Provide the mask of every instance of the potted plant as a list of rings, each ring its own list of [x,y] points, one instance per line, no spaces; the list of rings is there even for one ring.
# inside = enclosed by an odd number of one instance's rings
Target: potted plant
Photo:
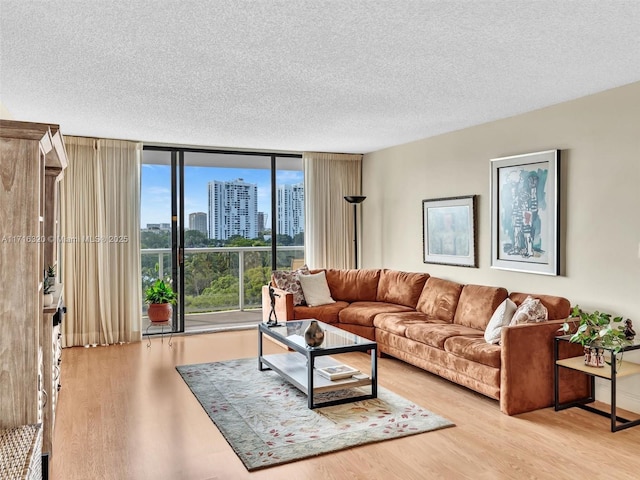
[[[581,310],[577,304],[572,310],[572,317],[579,320],[576,330],[576,322],[569,319],[563,324],[563,330],[567,333],[573,332],[569,342],[578,343],[584,347],[586,365],[603,367],[605,363],[604,356],[604,347],[618,354],[629,343],[625,334],[625,328],[622,317],[616,317],[612,319],[612,314],[596,311],[589,313]]]
[[[47,268],[47,277],[53,279],[55,279],[56,275],[56,267],[53,265],[49,265]]]
[[[148,317],[151,322],[165,322],[171,320],[173,310],[172,305],[176,303],[177,295],[167,283],[161,279],[158,279],[149,287],[145,290],[145,303],[149,304],[148,311]]]

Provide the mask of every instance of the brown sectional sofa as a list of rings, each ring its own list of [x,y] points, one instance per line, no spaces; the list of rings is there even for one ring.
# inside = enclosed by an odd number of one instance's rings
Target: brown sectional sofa
[[[276,313],[279,320],[309,319],[314,318],[375,341],[380,352],[397,358],[499,401],[502,413],[513,415],[553,405],[553,338],[570,314],[570,302],[562,297],[508,292],[505,288],[479,285],[466,285],[420,273],[414,273],[383,269],[337,270],[339,269],[311,270],[311,274],[325,271],[328,286],[335,303],[312,307],[294,305],[291,293],[276,289]],[[497,307],[508,297],[518,305],[529,295],[538,298],[547,309],[549,321],[504,327],[500,345],[490,344],[484,340],[484,330]],[[588,378],[582,374],[561,368],[563,390],[559,393],[562,401],[586,397],[589,392]],[[581,354],[581,347],[562,342],[561,358]],[[270,309],[270,299],[267,285],[263,289],[263,313],[266,322]]]

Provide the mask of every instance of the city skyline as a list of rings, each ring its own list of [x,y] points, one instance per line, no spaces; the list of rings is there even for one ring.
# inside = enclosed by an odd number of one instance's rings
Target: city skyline
[[[270,171],[265,169],[207,167],[189,167],[185,168],[185,227],[189,226],[188,220],[191,213],[198,212],[208,212],[208,183],[212,181],[232,181],[242,177],[246,182],[257,184],[258,212],[264,213],[269,219],[271,214],[271,197],[270,190],[271,186]],[[141,177],[141,211],[140,226],[142,230],[149,224],[169,223],[171,219],[171,184],[170,169],[169,165],[147,164],[143,163]],[[296,170],[277,170],[277,186],[303,183],[303,172]]]

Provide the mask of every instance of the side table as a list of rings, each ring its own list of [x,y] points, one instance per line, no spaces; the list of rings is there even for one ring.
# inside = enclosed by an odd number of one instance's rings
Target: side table
[[[625,352],[640,349],[640,339],[636,339],[626,346],[617,354],[610,348],[605,348],[610,354],[610,367],[594,367],[585,365],[583,356],[562,359],[558,359],[559,342],[569,342],[570,335],[555,337],[554,350],[554,399],[555,411],[561,410],[572,407],[577,407],[610,418],[611,422],[611,433],[640,424],[640,419],[630,420],[617,415],[616,398],[616,380],[620,378],[640,374],[640,364],[624,361],[620,362],[617,357]],[[559,403],[559,368],[566,368],[586,373],[590,378],[591,385],[589,397],[565,403]],[[595,377],[610,381],[611,395],[611,411],[602,410],[587,404],[595,401]]]
[[[164,331],[165,327],[168,327],[170,332],[169,343],[168,342],[169,347],[172,347],[172,340],[173,330],[171,327],[171,321],[167,321],[163,322],[150,322],[145,331],[145,336],[146,334],[148,342],[147,344],[147,348],[151,348],[151,344],[149,330],[153,327],[161,327],[161,341],[163,344],[164,335]]]

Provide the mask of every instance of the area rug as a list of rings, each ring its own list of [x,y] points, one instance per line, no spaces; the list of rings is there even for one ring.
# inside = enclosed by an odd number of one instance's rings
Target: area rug
[[[383,388],[378,387],[379,398],[308,410],[306,395],[272,371],[259,371],[256,358],[179,366],[175,367],[204,409],[249,471],[265,468],[347,448],[454,426],[451,422]],[[335,399],[337,395],[354,394],[353,390],[329,393],[325,399],[316,394],[316,401]]]

